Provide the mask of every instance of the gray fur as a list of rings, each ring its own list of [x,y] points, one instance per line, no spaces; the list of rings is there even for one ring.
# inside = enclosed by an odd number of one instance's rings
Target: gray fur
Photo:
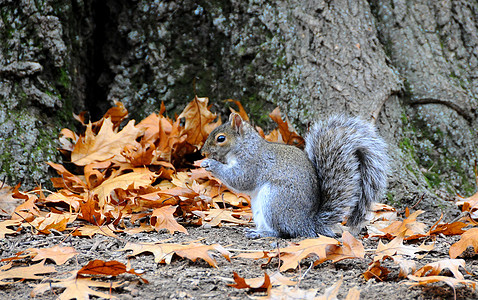
[[[239,122],[237,126],[233,124],[231,120],[212,131],[201,151],[209,156],[202,165],[231,189],[251,195],[253,215],[257,228],[249,231],[246,236],[253,238],[264,236],[291,237],[302,236],[312,237],[320,235],[334,236],[331,226],[343,218],[348,208],[352,211],[347,224],[356,228],[363,222],[372,202],[377,201],[383,194],[386,184],[386,144],[377,134],[373,126],[355,118],[335,117],[324,123],[316,123],[307,136],[305,152],[293,146],[267,142],[247,122]],[[222,145],[217,144],[215,140],[216,135],[221,133],[227,136],[227,142]]]

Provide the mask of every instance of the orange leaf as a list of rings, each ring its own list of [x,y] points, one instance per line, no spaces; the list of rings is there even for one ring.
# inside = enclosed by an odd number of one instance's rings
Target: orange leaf
[[[162,229],[167,229],[172,235],[176,231],[182,232],[188,234],[187,230],[181,225],[177,223],[173,215],[176,210],[177,206],[167,205],[154,210],[151,217],[151,225],[154,226],[157,231],[159,231]]]
[[[287,144],[292,145],[299,147],[303,147],[305,143],[304,139],[299,135],[298,135],[292,127],[287,120],[283,122],[281,115],[280,110],[278,107],[272,111],[269,115],[272,120],[278,124],[280,133],[283,141]]]
[[[386,280],[387,277],[390,272],[386,267],[381,266],[380,261],[379,260],[372,262],[366,272],[362,273],[366,281],[373,278],[377,279],[381,281]]]
[[[312,255],[318,255],[319,261],[323,261],[327,259],[327,255],[326,251],[329,245],[339,245],[339,241],[329,237],[321,236],[313,239],[307,239],[291,245],[285,248],[281,248],[280,251],[281,253],[280,258],[283,262],[280,268],[280,271],[286,271],[290,269],[295,269],[298,265],[300,261]]]
[[[153,253],[156,263],[163,263],[170,264],[171,261],[174,254],[195,261],[199,258],[204,259],[210,266],[217,267],[215,259],[211,256],[209,252],[214,250],[218,252],[230,262],[230,253],[218,244],[206,245],[194,242],[186,245],[170,243],[143,243],[137,244],[128,242],[121,251],[133,250],[132,256],[134,256],[144,252],[149,252]]]
[[[87,265],[82,267],[77,274],[80,275],[116,276],[127,272],[126,267],[123,263],[116,261],[107,261],[107,262],[100,260],[92,260],[94,261],[89,261]]]
[[[79,254],[73,247],[62,247],[58,245],[48,248],[40,248],[42,249],[34,248],[30,248],[26,250],[32,258],[32,261],[36,261],[46,259],[50,259],[54,261],[57,265],[61,265],[65,263],[69,259]]]
[[[190,144],[200,147],[213,129],[206,126],[216,119],[216,115],[210,112],[207,106],[208,104],[208,98],[200,98],[195,96],[194,100],[189,103],[183,111],[178,117],[178,121],[184,118],[185,124],[181,131],[181,135],[186,135],[187,137],[186,141]]]
[[[0,271],[0,286],[11,283],[7,281],[2,281],[5,279],[12,279],[16,278],[25,279],[42,279],[43,277],[36,274],[44,274],[48,273],[57,272],[53,266],[45,266],[43,261],[37,264],[25,267],[20,267],[9,269],[5,271]]]
[[[3,239],[5,236],[5,234],[13,234],[19,231],[22,228],[20,228],[17,230],[12,230],[7,227],[17,226],[21,224],[23,220],[19,219],[14,219],[16,220],[9,220],[1,221],[0,224],[0,239]]]
[[[239,112],[236,112],[234,109],[230,108],[230,110],[231,112],[239,114],[243,120],[249,122],[249,118],[247,114],[240,101],[235,100],[231,99],[228,99],[225,101],[229,102],[233,102],[238,106],[239,110]]]
[[[459,270],[459,266],[466,270],[465,265],[465,261],[462,259],[447,259],[441,260],[436,262],[430,263],[424,266],[412,275],[420,277],[431,276],[439,275],[442,270],[447,269],[451,271],[455,278],[462,280],[465,279],[463,275]]]
[[[101,298],[108,299],[118,299],[110,294],[97,291],[90,288],[91,287],[99,287],[107,289],[115,289],[121,286],[124,283],[112,282],[104,282],[91,280],[90,278],[85,278],[77,277],[76,271],[69,278],[63,279],[53,279],[53,282],[42,283],[36,286],[30,294],[32,298],[51,290],[54,288],[64,288],[64,291],[59,295],[59,299],[89,299],[91,295]]]
[[[99,132],[95,135],[93,132],[91,123],[87,125],[85,135],[78,140],[72,153],[71,154],[71,162],[79,166],[83,166],[93,162],[104,161],[113,158],[119,161],[124,161],[124,159],[121,155],[121,152],[126,145],[137,145],[136,139],[142,134],[141,130],[134,126],[134,120],[131,120],[121,131],[117,133],[113,130],[114,126],[110,118],[106,118],[103,123]]]
[[[338,246],[337,245],[333,245],[329,247],[327,253],[326,260],[332,260],[334,263],[345,259],[358,258],[364,258],[365,254],[365,250],[363,244],[355,238],[348,232],[344,231],[342,235],[342,245]]]
[[[469,246],[473,246],[475,253],[478,253],[478,228],[470,228],[472,229],[468,229],[465,233],[463,233],[459,241],[455,243],[450,247],[449,254],[451,258],[455,258],[463,253]]]

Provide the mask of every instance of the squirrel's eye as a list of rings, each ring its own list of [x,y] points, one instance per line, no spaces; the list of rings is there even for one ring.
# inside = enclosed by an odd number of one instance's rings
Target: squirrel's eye
[[[218,143],[222,143],[226,141],[226,136],[221,134],[222,135],[220,135],[216,137],[216,140]]]

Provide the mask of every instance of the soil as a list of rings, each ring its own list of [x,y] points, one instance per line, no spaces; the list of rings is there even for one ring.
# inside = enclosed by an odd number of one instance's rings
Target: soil
[[[288,241],[300,242],[301,238],[289,240],[270,238],[251,240],[244,237],[243,233],[244,227],[223,227],[217,228],[187,227],[189,235],[178,233],[173,235],[155,232],[135,234],[118,234],[119,238],[115,238],[97,235],[92,238],[78,237],[53,231],[50,235],[33,235],[25,229],[17,235],[8,235],[0,241],[0,258],[12,257],[15,253],[30,248],[50,247],[58,244],[74,247],[80,254],[63,265],[57,267],[58,273],[44,276],[43,280],[30,280],[2,286],[0,290],[0,299],[26,299],[30,297],[30,292],[39,282],[47,282],[49,278],[57,278],[66,272],[78,269],[93,259],[116,260],[126,264],[130,262],[132,268],[138,271],[144,271],[143,276],[150,284],[141,283],[136,276],[125,274],[104,281],[126,281],[122,287],[111,291],[112,295],[122,299],[243,299],[253,296],[264,296],[265,294],[243,289],[237,289],[226,285],[232,283],[233,272],[244,278],[258,277],[275,272],[279,266],[276,258],[270,264],[263,266],[266,261],[240,258],[232,258],[230,263],[219,254],[213,256],[217,261],[218,269],[201,260],[194,262],[185,258],[175,257],[169,265],[155,263],[153,254],[146,253],[140,254],[134,257],[128,257],[129,253],[119,250],[123,248],[127,241],[136,242],[154,242],[166,240],[177,243],[196,241],[206,244],[217,243],[230,250],[232,254],[239,254],[238,249],[249,250],[272,250],[278,246],[285,247]],[[418,287],[410,287],[404,284],[407,280],[398,278],[399,267],[390,262],[384,262],[391,271],[386,281],[365,280],[362,275],[372,260],[372,251],[367,251],[366,259],[350,259],[335,263],[327,262],[311,268],[312,259],[303,260],[298,269],[283,273],[289,277],[301,278],[298,287],[302,289],[318,289],[317,295],[323,294],[326,288],[343,278],[337,299],[345,299],[350,288],[358,287],[362,299],[454,299],[454,290],[442,282]],[[435,248],[420,260],[416,260],[418,268],[428,263],[449,258],[448,252],[449,246],[459,240],[459,236],[439,236],[436,241]],[[460,258],[465,259],[469,274],[465,274],[466,279],[477,281],[478,271],[477,256],[470,247]],[[459,285],[456,289],[456,299],[478,299],[478,293],[467,287]],[[55,299],[61,293],[61,289],[50,289],[36,299]],[[362,239],[365,249],[376,249],[379,240],[373,239]],[[17,265],[31,265],[32,261],[26,259],[14,262]],[[429,219],[418,219],[431,226],[436,220],[429,216]],[[107,293],[108,289],[92,288]],[[441,275],[452,276],[445,272]],[[54,264],[50,260],[46,264]]]

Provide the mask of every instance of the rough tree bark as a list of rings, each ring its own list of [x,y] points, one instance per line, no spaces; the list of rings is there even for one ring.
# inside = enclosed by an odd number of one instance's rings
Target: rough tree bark
[[[392,160],[388,198],[391,202],[414,203],[421,194],[426,196],[423,203],[434,206],[444,204],[437,199],[451,197],[456,193],[468,194],[474,191],[473,165],[477,155],[476,118],[478,83],[477,69],[478,59],[478,4],[474,1],[359,1],[353,0],[225,1],[149,1],[77,0],[66,4],[62,1],[1,1],[0,112],[0,163],[10,185],[22,179],[28,185],[45,180],[45,166],[41,161],[55,159],[54,141],[59,129],[68,124],[69,114],[87,108],[95,119],[115,100],[124,102],[134,118],[139,119],[156,110],[163,100],[170,112],[177,112],[196,94],[210,97],[216,109],[225,113],[221,100],[231,98],[241,100],[257,122],[262,123],[272,107],[279,104],[300,130],[315,119],[336,113],[359,115],[376,123],[389,143]]]

